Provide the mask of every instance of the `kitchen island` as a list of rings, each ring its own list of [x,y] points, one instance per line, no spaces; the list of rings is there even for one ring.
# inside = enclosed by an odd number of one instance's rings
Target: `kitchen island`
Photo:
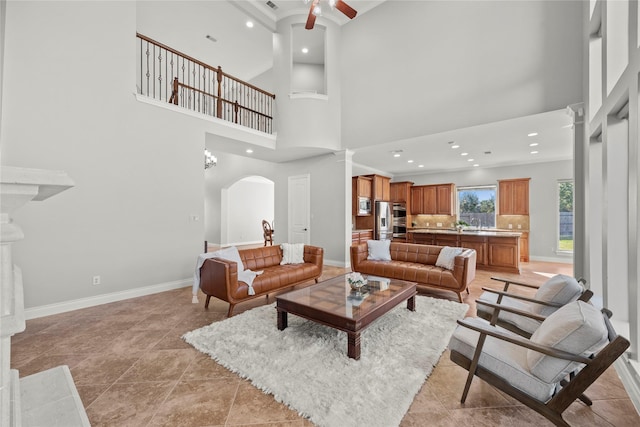
[[[442,246],[451,246],[468,248],[476,250],[477,254],[476,265],[478,269],[507,272],[520,274],[520,258],[519,241],[521,236],[521,232],[505,231],[490,229],[457,230],[453,229],[429,229],[413,228],[407,230],[407,241],[412,243]]]

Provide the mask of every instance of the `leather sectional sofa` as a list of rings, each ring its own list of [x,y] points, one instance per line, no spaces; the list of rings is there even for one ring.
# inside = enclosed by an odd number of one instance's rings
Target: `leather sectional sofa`
[[[463,249],[462,253],[454,258],[453,270],[448,270],[435,265],[443,246],[428,245],[392,242],[390,246],[391,261],[371,260],[366,259],[369,255],[367,242],[351,246],[350,254],[351,266],[352,271],[383,277],[415,282],[419,285],[452,291],[458,295],[458,301],[462,302],[461,292],[468,291],[468,284],[475,278],[476,262],[476,251],[472,249]]]
[[[230,317],[236,304],[256,298],[266,296],[271,293],[289,288],[313,280],[317,283],[323,269],[323,248],[305,245],[303,257],[305,263],[280,265],[283,257],[281,246],[270,246],[248,249],[243,249],[238,251],[245,268],[254,271],[264,271],[254,279],[252,284],[255,294],[250,296],[247,283],[238,280],[237,263],[226,259],[212,258],[205,260],[200,270],[200,288],[207,296],[205,304],[206,309],[212,296],[220,299],[229,303],[228,317]]]

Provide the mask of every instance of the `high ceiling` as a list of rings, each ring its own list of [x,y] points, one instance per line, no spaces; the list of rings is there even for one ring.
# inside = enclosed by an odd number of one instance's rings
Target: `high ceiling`
[[[386,141],[382,144],[360,148],[344,147],[354,150],[353,162],[395,176],[452,170],[463,170],[475,167],[481,168],[572,159],[573,133],[571,127],[571,117],[563,110],[549,112],[430,135],[419,135],[406,139]],[[267,4],[267,0],[242,0],[228,2],[235,6],[235,13],[255,21],[264,30],[275,31],[275,25],[278,20],[291,15],[308,13],[309,5],[302,0],[270,0],[278,7],[272,10]],[[321,154],[323,150],[308,149],[283,152],[259,149],[254,151],[251,157],[272,161],[286,161]],[[384,1],[349,0],[346,2],[358,11],[357,19]],[[327,0],[321,0],[324,17],[342,25],[351,22],[341,12],[329,9]],[[224,38],[237,40],[247,28],[239,28],[232,38],[227,33]],[[234,71],[239,76],[257,74],[248,68]],[[244,50],[243,58],[251,58],[252,52]],[[237,151],[244,152],[243,144],[236,144]],[[256,57],[262,58],[264,52],[256,52]],[[260,44],[256,48],[264,51],[264,45]],[[260,64],[257,68],[264,71],[264,64]],[[400,157],[392,157],[395,151]],[[535,132],[537,136],[527,136]],[[451,148],[458,144],[460,148]],[[537,146],[529,145],[538,142]]]

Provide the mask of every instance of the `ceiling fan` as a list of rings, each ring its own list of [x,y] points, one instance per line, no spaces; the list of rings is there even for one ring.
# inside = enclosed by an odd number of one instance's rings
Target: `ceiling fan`
[[[348,18],[353,19],[357,15],[357,11],[351,7],[342,0],[329,0],[330,5],[345,14]],[[308,30],[313,29],[316,20],[316,16],[320,14],[320,8],[319,4],[320,0],[313,0],[311,3],[310,9],[307,21],[305,27]]]

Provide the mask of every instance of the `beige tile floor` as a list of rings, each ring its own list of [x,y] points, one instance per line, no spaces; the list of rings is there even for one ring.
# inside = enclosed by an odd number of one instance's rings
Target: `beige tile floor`
[[[249,383],[223,368],[182,341],[180,337],[186,332],[223,319],[227,310],[226,303],[213,299],[208,311],[203,308],[204,298],[200,294],[200,304],[191,304],[190,287],[27,321],[27,330],[12,339],[12,366],[24,376],[63,364],[69,365],[92,426],[197,426],[308,427],[312,424]],[[467,372],[451,362],[446,351],[417,396],[400,426],[458,426],[464,424],[479,426],[551,426],[547,420],[476,378],[465,406],[459,402]],[[639,426],[640,419],[614,370],[610,369],[586,393],[595,402],[591,408],[577,401],[564,414],[567,421],[574,426]],[[546,279],[537,272],[571,274],[571,265],[533,262],[524,264],[521,280],[539,284]],[[469,315],[475,314],[475,300],[481,293],[481,286],[496,286],[489,272],[479,271],[464,302],[470,304]],[[456,301],[454,293],[425,290],[421,293]],[[237,306],[237,313],[268,302],[264,298]],[[324,266],[323,279],[343,273],[346,269]]]

